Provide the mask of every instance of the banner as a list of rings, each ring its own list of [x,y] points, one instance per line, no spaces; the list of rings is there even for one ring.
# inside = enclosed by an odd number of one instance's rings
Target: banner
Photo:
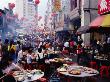
[[[56,12],[60,11],[61,9],[61,0],[54,0],[53,4],[54,6],[53,11]]]
[[[109,12],[110,12],[110,0],[98,0],[98,14],[105,14]]]

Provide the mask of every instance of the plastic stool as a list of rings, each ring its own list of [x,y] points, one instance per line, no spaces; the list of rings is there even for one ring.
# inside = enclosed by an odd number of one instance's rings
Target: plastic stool
[[[92,61],[91,63],[90,61],[90,67],[94,69],[98,69],[98,66],[96,62]]]
[[[100,75],[102,78],[105,73],[106,77],[109,77],[108,67],[106,66],[101,66],[100,71]]]

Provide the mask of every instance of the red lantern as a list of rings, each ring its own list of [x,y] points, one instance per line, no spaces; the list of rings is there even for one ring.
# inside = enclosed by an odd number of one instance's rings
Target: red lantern
[[[56,13],[52,13],[51,16],[56,16]]]
[[[39,16],[38,20],[39,22],[42,18],[42,16]]]
[[[35,14],[34,18],[35,16],[37,19],[38,15],[39,14]]]
[[[35,4],[37,5],[41,2],[39,0],[35,0]]]
[[[39,19],[42,19],[42,16],[39,16]]]
[[[13,9],[15,6],[15,4],[13,2],[12,5]]]
[[[9,8],[12,9],[16,6],[15,5],[14,3],[9,3]]]
[[[2,13],[0,11],[0,16],[2,16]]]

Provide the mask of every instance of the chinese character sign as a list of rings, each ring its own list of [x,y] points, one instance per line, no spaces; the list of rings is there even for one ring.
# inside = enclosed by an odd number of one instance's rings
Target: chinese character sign
[[[98,14],[104,14],[110,12],[110,0],[98,0]]]
[[[54,0],[54,9],[55,13],[56,11],[60,11],[61,9],[61,0]]]

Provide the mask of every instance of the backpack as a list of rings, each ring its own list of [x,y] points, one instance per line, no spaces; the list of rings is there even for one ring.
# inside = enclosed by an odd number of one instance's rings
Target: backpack
[[[14,45],[10,46],[8,46],[8,51],[11,53],[15,53],[16,49],[16,46]]]

